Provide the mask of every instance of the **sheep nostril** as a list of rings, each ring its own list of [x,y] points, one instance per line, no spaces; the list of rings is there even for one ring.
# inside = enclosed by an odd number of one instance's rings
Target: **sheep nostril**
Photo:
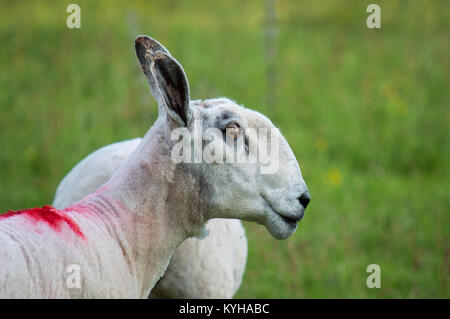
[[[299,200],[303,207],[306,209],[306,207],[307,207],[309,203],[311,198],[309,194],[307,193],[303,193],[299,198]]]

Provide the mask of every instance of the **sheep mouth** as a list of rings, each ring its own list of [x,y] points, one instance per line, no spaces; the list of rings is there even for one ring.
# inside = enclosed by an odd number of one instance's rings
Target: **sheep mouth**
[[[293,227],[301,220],[301,217],[296,219],[295,219],[282,215],[275,211],[276,214],[280,216],[282,220],[288,224]]]
[[[263,197],[265,200],[265,213],[266,213],[264,222],[262,222],[266,227],[270,234],[275,238],[280,240],[285,239],[291,236],[295,232],[298,227],[298,220],[299,222],[303,214],[291,216],[287,216],[276,211],[268,200]]]
[[[304,213],[303,211],[299,216],[297,216],[293,217],[284,215],[276,211],[271,204],[266,198],[264,198],[267,204],[271,211],[287,224],[292,227],[296,227],[297,223],[300,222],[303,217]]]

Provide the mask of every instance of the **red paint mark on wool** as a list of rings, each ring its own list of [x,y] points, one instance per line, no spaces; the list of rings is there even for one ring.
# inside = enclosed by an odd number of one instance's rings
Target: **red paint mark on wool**
[[[14,216],[20,215],[30,219],[36,222],[43,222],[50,226],[54,231],[61,232],[61,226],[63,223],[69,226],[76,235],[80,237],[85,238],[79,227],[70,217],[66,215],[64,211],[56,210],[53,206],[46,205],[41,208],[37,208],[27,209],[15,211],[9,211],[2,215],[0,215],[0,220],[8,218]]]

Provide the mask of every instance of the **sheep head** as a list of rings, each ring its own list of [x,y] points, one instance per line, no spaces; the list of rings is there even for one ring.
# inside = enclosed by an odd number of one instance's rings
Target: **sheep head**
[[[160,43],[147,36],[139,36],[135,41],[136,54],[149,83],[151,92],[159,106],[159,120],[163,127],[159,131],[170,152],[166,152],[166,162],[171,161],[176,170],[171,185],[172,193],[183,194],[177,204],[190,199],[197,204],[195,210],[200,215],[192,218],[200,222],[210,218],[236,218],[256,222],[265,226],[274,238],[283,239],[293,234],[303,216],[310,197],[295,156],[284,137],[271,121],[259,112],[249,109],[227,98],[218,98],[202,100],[190,100],[188,80],[182,67]]]

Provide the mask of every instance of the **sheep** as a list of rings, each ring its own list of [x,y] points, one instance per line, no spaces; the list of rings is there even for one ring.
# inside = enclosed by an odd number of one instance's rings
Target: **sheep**
[[[227,299],[232,298],[240,286],[245,269],[247,254],[247,241],[244,229],[240,220],[232,219],[212,219],[207,222],[206,227],[209,233],[204,239],[194,238],[188,238],[176,250],[164,275],[158,282],[150,294],[150,298],[218,298]],[[115,143],[101,148],[89,155],[75,166],[63,179],[57,188],[52,206],[58,209],[63,209],[94,192],[104,184],[137,147],[142,139],[137,138]]]
[[[227,99],[210,99],[191,104],[188,81],[181,65],[172,57],[157,49],[156,41],[146,36],[138,36],[134,42],[138,59],[150,85],[150,91],[158,103],[158,117],[133,153],[101,188],[67,208],[58,210],[50,206],[39,208],[8,212],[0,217],[0,298],[146,298],[167,267],[174,251],[185,239],[203,234],[207,220],[215,218],[237,218],[262,224],[275,239],[286,239],[294,233],[310,200],[310,196],[295,156],[284,138],[267,117]],[[267,144],[278,143],[267,157],[270,163],[276,162],[278,169],[267,174],[266,167],[268,162],[259,161],[237,162],[179,160],[174,150],[181,142],[173,139],[173,133],[186,133],[182,139],[188,145],[199,145],[202,151],[205,134],[213,134],[209,145],[233,154],[239,136],[244,136],[251,149],[264,149]],[[253,128],[271,129],[271,135],[264,140],[249,134]],[[199,122],[203,123],[202,131],[196,132],[194,125]]]

